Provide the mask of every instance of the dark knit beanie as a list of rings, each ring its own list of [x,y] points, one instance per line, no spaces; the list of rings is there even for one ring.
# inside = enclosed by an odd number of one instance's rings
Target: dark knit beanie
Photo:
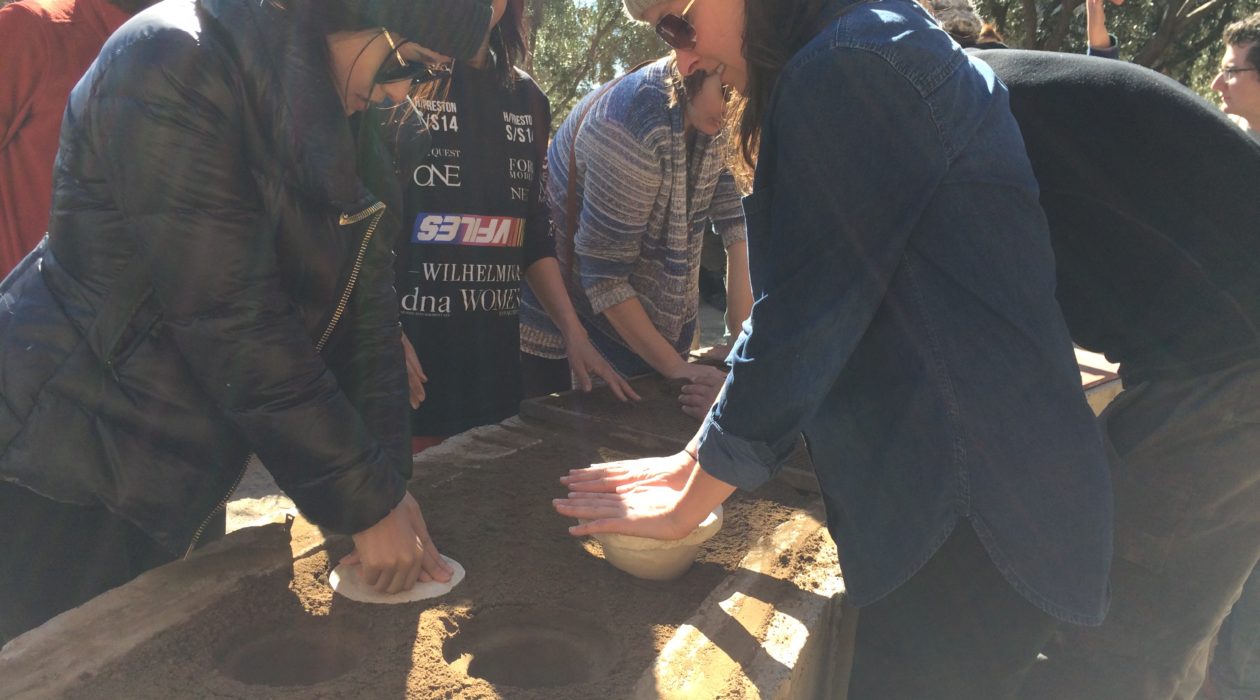
[[[492,11],[490,0],[345,0],[348,9],[369,24],[384,27],[435,52],[458,59],[471,58],[479,49],[488,32]]]

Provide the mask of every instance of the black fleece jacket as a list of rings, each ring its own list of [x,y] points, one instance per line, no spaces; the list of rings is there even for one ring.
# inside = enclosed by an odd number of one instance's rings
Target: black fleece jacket
[[[1010,89],[1012,110],[1020,125],[1052,232],[1058,275],[1058,296],[1075,342],[1119,362],[1126,385],[1149,379],[1196,376],[1260,356],[1260,147],[1211,105],[1189,89],[1153,71],[1128,63],[1069,54],[1014,50],[976,52]]]

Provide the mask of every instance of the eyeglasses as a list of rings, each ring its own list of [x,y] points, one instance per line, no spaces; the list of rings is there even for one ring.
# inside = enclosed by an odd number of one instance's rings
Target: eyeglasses
[[[686,17],[696,0],[691,0],[680,14],[669,13],[662,16],[656,24],[655,30],[659,37],[675,50],[686,50],[693,49],[696,45],[696,32],[694,27]]]
[[[1233,67],[1225,67],[1219,71],[1218,75],[1223,75],[1228,80],[1232,81],[1239,73],[1255,71],[1258,69],[1254,68]]]
[[[399,48],[409,42],[396,43],[388,31],[382,28],[382,32],[390,48],[390,53],[375,75],[374,82],[378,84],[385,84],[404,81],[409,81],[414,85],[425,83],[448,77],[452,71],[450,65],[431,65],[423,61],[408,60],[401,55]]]

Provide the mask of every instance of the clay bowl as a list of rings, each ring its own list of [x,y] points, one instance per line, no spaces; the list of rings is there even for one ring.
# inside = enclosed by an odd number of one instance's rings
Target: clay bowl
[[[617,534],[602,533],[593,535],[601,544],[606,560],[615,567],[642,579],[661,581],[670,581],[682,576],[690,567],[699,551],[700,545],[712,537],[720,530],[723,519],[723,511],[720,504],[700,525],[687,536],[678,540],[662,540]]]

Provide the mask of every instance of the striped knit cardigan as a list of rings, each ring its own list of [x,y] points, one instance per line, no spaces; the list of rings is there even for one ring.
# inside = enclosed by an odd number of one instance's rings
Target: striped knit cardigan
[[[557,250],[574,250],[566,281],[572,302],[595,347],[626,377],[653,371],[629,349],[602,314],[607,308],[637,297],[658,331],[681,354],[686,353],[695,334],[698,305],[698,274],[703,236],[711,221],[727,247],[746,238],[739,194],[732,177],[723,167],[724,133],[712,138],[697,133],[689,155],[681,105],[672,105],[673,64],[664,58],[622,79],[608,91],[591,93],[574,108],[557,133],[548,151],[547,195]],[[534,294],[525,286],[520,314],[522,351],[543,358],[564,358],[563,339]],[[577,138],[576,165],[579,223],[570,247],[566,223],[570,151],[577,119],[594,99]]]

